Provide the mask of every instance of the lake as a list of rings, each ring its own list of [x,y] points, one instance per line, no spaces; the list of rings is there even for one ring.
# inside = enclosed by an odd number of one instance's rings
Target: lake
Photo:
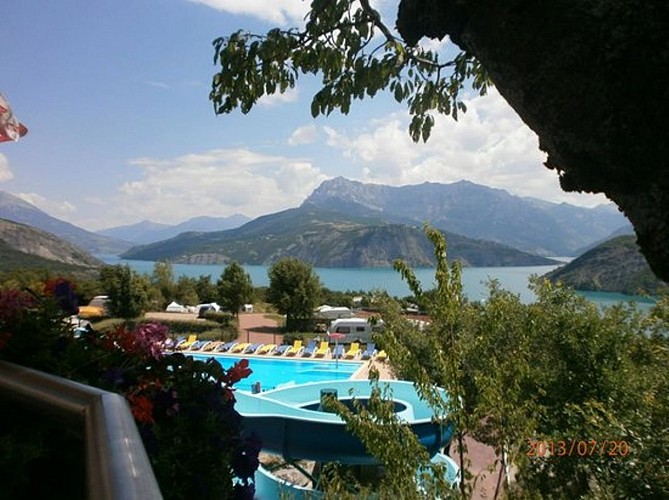
[[[464,268],[462,273],[463,289],[466,296],[471,300],[481,300],[488,297],[486,283],[492,279],[498,279],[502,288],[518,295],[524,303],[529,303],[535,300],[534,294],[528,287],[528,278],[533,275],[542,275],[556,268],[556,265],[544,266],[502,267],[472,267]],[[386,290],[391,296],[400,297],[411,295],[409,288],[398,273],[391,268],[313,268],[324,286],[334,291],[361,291]],[[655,301],[650,298],[603,292],[578,292],[583,296],[602,306],[609,306],[621,302],[636,301],[643,310],[650,308]],[[186,276],[190,277],[209,276],[214,282],[219,278],[226,266],[220,265],[172,264],[175,277]],[[98,255],[107,265],[126,264],[135,271],[144,274],[151,274],[155,265],[154,261],[121,260],[117,256],[105,255]],[[267,274],[268,266],[243,266],[250,277],[254,286],[267,286],[270,282]],[[413,270],[425,290],[434,287],[434,268],[421,268]]]

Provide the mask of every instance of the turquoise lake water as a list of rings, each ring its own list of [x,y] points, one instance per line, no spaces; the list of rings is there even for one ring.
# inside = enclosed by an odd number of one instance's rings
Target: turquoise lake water
[[[504,267],[471,267],[463,269],[462,277],[464,292],[470,300],[483,300],[488,296],[486,284],[491,279],[498,280],[502,288],[518,295],[524,303],[529,303],[535,301],[535,296],[528,287],[528,280],[531,275],[542,275],[556,268],[556,265],[546,266]],[[313,268],[324,286],[335,291],[359,291],[386,290],[391,296],[400,297],[411,295],[409,288],[398,273],[391,268]],[[609,306],[620,302],[635,301],[645,310],[655,302],[649,298],[602,292],[579,292],[588,299],[602,306]],[[218,280],[224,269],[225,265],[201,265],[173,264],[175,277],[186,276],[191,277],[210,276],[213,281]],[[152,274],[155,262],[149,261],[122,260],[115,256],[97,256],[109,264],[127,264],[135,271],[145,274]],[[250,276],[254,286],[268,286],[267,266],[243,266]],[[425,289],[434,288],[434,268],[422,268],[413,270]]]

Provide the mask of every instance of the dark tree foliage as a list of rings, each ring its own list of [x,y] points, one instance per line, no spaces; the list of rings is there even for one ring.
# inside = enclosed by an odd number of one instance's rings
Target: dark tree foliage
[[[286,315],[286,330],[302,329],[305,322],[313,318],[314,310],[320,299],[320,291],[322,286],[318,277],[310,265],[298,259],[292,258],[283,258],[272,265],[268,271],[269,281],[270,281],[266,296],[268,301],[276,308],[279,313]]]
[[[135,318],[141,315],[145,311],[147,300],[147,292],[148,284],[147,280],[134,271],[127,265],[118,265],[114,266],[105,266],[100,273],[100,279],[102,286],[109,298],[109,307],[111,316],[127,319]]]
[[[223,271],[217,283],[218,295],[218,301],[223,308],[231,312],[236,316],[244,304],[251,302],[253,295],[253,287],[251,279],[249,275],[239,263],[232,261]]]

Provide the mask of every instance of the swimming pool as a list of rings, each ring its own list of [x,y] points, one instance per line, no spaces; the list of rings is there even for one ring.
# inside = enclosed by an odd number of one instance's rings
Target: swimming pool
[[[329,361],[310,360],[299,358],[271,358],[247,357],[252,374],[247,378],[238,382],[235,387],[241,390],[251,391],[254,383],[259,382],[262,390],[269,390],[288,385],[335,380],[342,380],[350,378],[363,363],[346,361],[337,363]],[[243,358],[228,355],[192,354],[193,358],[199,360],[214,359],[227,369]]]

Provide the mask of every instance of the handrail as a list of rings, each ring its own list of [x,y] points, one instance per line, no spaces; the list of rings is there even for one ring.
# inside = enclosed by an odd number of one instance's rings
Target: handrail
[[[64,419],[74,425],[80,425],[85,441],[88,499],[115,500],[163,499],[140,436],[126,401],[122,396],[4,361],[0,361],[0,396],[18,401],[26,405]]]

